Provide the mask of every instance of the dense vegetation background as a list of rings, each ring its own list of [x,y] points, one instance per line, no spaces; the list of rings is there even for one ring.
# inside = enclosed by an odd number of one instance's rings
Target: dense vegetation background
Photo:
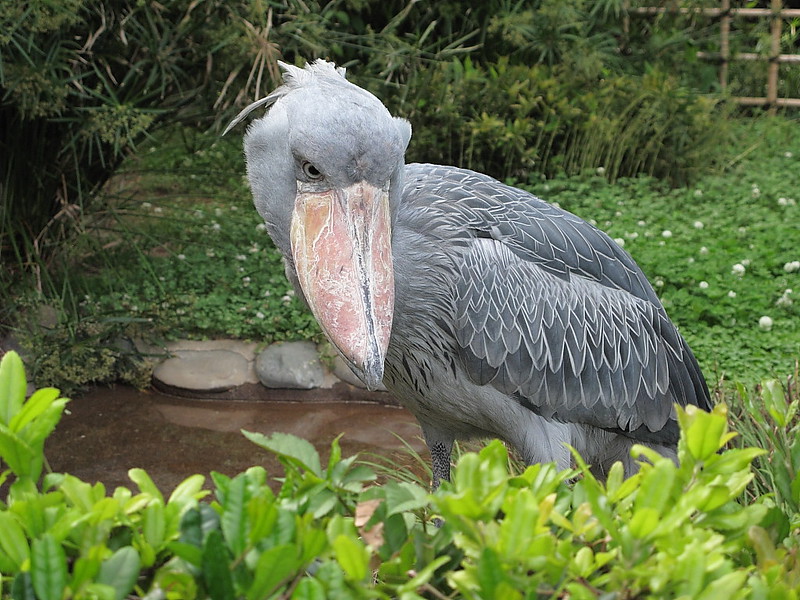
[[[436,495],[411,473],[356,462],[332,443],[327,467],[309,443],[289,436],[247,434],[257,445],[280,456],[286,475],[277,481],[257,467],[235,477],[192,475],[168,496],[139,468],[129,472],[133,486],[110,491],[67,474],[45,474],[44,444],[68,403],[49,387],[28,397],[23,362],[11,351],[0,362],[0,498],[0,597],[5,598],[544,598],[797,598],[800,581],[800,397],[798,390],[800,255],[800,126],[796,112],[771,115],[737,109],[727,95],[762,95],[764,63],[733,63],[726,95],[718,87],[715,65],[697,60],[697,50],[717,51],[718,22],[690,13],[635,17],[623,0],[442,1],[364,0],[177,0],[168,2],[11,0],[0,3],[0,341],[20,347],[36,383],[74,391],[94,382],[121,380],[146,387],[149,366],[130,341],[135,338],[236,336],[267,342],[294,337],[322,339],[314,321],[291,294],[278,257],[252,207],[243,177],[240,133],[219,139],[219,132],[239,108],[278,85],[277,58],[297,64],[321,56],[335,61],[415,127],[409,159],[468,166],[523,186],[599,225],[635,256],[696,352],[719,402],[713,413],[681,412],[680,465],[656,456],[632,479],[613,469],[607,482],[596,482],[577,456],[578,469],[559,473],[549,464],[509,470],[507,452],[498,442],[464,458]],[[769,52],[768,21],[735,19],[732,51]],[[800,64],[781,67],[780,96],[800,90]],[[798,52],[798,21],[784,22],[781,52]],[[713,0],[683,0],[680,7],[717,6]]]

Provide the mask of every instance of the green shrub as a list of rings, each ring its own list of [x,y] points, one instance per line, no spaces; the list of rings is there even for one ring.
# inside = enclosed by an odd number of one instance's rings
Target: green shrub
[[[55,389],[40,390],[25,401],[25,376],[20,358],[9,352],[0,365],[0,459],[7,466],[0,479],[13,481],[0,506],[0,598],[87,598],[299,598],[507,598],[596,597],[797,598],[800,585],[796,521],[785,539],[770,525],[776,505],[768,495],[747,499],[742,493],[754,477],[750,463],[767,452],[757,448],[725,448],[735,434],[728,431],[726,406],[717,406],[712,413],[680,409],[679,465],[641,446],[634,449],[646,459],[637,475],[623,480],[620,464],[613,468],[605,485],[596,480],[576,454],[577,470],[560,472],[546,463],[509,474],[506,448],[495,440],[478,453],[463,454],[453,472],[453,480],[431,495],[424,487],[400,478],[376,487],[374,469],[343,455],[335,439],[326,466],[311,443],[289,435],[245,433],[253,442],[278,456],[286,473],[270,485],[264,469],[254,467],[232,478],[212,472],[213,496],[202,488],[205,477],[192,474],[166,498],[142,469],[128,472],[138,492],[121,486],[109,494],[101,482],[92,486],[70,475],[48,473],[41,479],[43,442],[58,421],[66,403]]]

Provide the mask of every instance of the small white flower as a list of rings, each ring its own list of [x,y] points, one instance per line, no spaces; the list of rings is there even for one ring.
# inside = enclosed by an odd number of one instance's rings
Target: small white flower
[[[637,225],[641,227],[645,227],[646,225],[646,221],[642,220],[639,220],[637,223]]]
[[[703,191],[700,189],[696,189],[694,192],[694,196],[696,197],[700,197],[703,195]]]
[[[181,260],[185,260],[186,258],[187,257],[183,254],[178,254],[177,257],[177,259]]]
[[[749,259],[743,259],[740,263],[746,267],[749,267],[751,263],[751,260]],[[751,247],[752,249],[752,246]]]
[[[688,257],[687,259],[687,263],[689,264],[693,264],[695,262],[695,258],[693,257]]]
[[[738,233],[741,235],[743,235],[747,233],[747,228],[743,226],[740,226],[738,229]]]
[[[202,219],[205,215],[205,213],[201,210],[197,209],[199,210],[195,210],[193,214],[194,214],[195,218],[200,219]]]
[[[672,233],[670,230],[664,230],[661,235],[665,238],[671,238],[673,234]]]
[[[258,223],[260,224],[256,225],[256,230],[262,232],[267,230],[267,227],[265,223]]]
[[[755,198],[759,197],[761,193],[759,188],[757,186],[753,186],[751,190],[752,196]]]
[[[785,272],[790,273],[800,270],[800,261],[793,261],[785,263],[784,268]]]
[[[206,252],[206,256],[210,258],[214,258],[216,255],[214,250],[212,249],[208,249]]]
[[[793,300],[787,295],[785,294],[781,296],[780,296],[776,302],[775,303],[776,306],[781,307],[785,307],[789,306],[793,304]]]
[[[264,319],[266,315],[260,311],[259,311],[254,315],[259,319]]]
[[[697,229],[702,229],[704,228],[704,224],[700,221],[698,220],[693,223],[694,228]]]
[[[707,248],[708,247],[702,246],[699,251],[700,254],[703,255],[708,255],[709,253],[709,249]]]
[[[665,283],[663,279],[659,278],[657,278],[654,283],[655,287],[656,287],[660,288],[664,286]]]
[[[247,256],[243,254],[239,254],[234,258],[239,261],[243,261],[247,260]]]
[[[788,151],[784,153],[784,157],[788,158],[792,158],[793,157],[793,153],[789,151]]]
[[[270,297],[271,295],[271,291],[268,289],[264,291],[263,296],[266,297]]]
[[[601,166],[602,167],[597,167],[596,171],[597,175],[602,176],[605,174],[605,168]]]
[[[622,238],[617,237],[619,238],[614,238],[614,242],[621,247],[624,247],[625,245],[625,240]]]
[[[707,289],[709,286],[708,282],[704,281],[700,281],[699,284],[698,284],[701,289]]]
[[[787,206],[788,204],[788,199],[784,197],[779,197],[781,198],[778,198],[777,202],[779,206]]]
[[[773,326],[773,319],[768,316],[761,316],[758,322],[759,328],[765,331],[770,331]]]
[[[597,226],[597,221],[595,219],[591,219],[587,222],[593,226]]]
[[[733,274],[740,277],[744,275],[746,270],[745,266],[742,263],[738,263],[733,265],[732,270],[732,274]]]
[[[153,208],[153,212],[159,214],[163,212],[163,211],[162,207],[158,206],[157,206]]]
[[[735,291],[731,290],[726,295],[730,298],[735,298],[737,295]]]
[[[222,216],[223,212],[221,208],[215,208],[214,213],[216,217]]]
[[[231,205],[230,210],[233,211],[238,211],[238,206],[234,205]]]
[[[637,232],[629,232],[625,234],[625,237],[629,239],[636,239],[639,237],[639,233]]]
[[[212,230],[216,232],[219,232],[221,229],[221,225],[218,223],[214,222],[213,224],[212,222]]]
[[[287,304],[291,302],[291,297],[287,294],[282,297],[281,300],[284,304]]]
[[[250,285],[251,279],[249,276],[246,276],[242,278],[242,283],[244,287],[246,287]]]
[[[148,209],[152,208],[152,204],[149,202],[142,202],[141,207],[144,209]]]

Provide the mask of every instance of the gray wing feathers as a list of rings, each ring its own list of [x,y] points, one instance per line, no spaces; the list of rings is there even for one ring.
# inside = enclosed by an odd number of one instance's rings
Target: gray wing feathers
[[[653,343],[661,336],[656,329],[666,325],[655,307],[620,290],[611,289],[577,276],[565,281],[518,257],[497,241],[480,239],[461,265],[457,288],[456,340],[462,349],[462,359],[469,375],[479,384],[490,384],[505,393],[516,397],[544,416],[572,420],[575,413],[588,416],[589,422],[598,426],[633,430],[645,424],[652,432],[663,427],[675,399],[669,391],[668,354],[672,351],[665,343]]]
[[[667,425],[665,435],[677,438],[672,403],[693,404],[709,409],[708,391],[694,356],[666,314],[649,282],[630,256],[608,236],[576,216],[544,202],[526,192],[471,171],[432,165],[407,165],[404,197],[411,214],[422,216],[419,226],[441,237],[452,248],[461,248],[451,267],[455,272],[455,335],[466,371],[477,384],[494,386],[544,416],[590,424],[635,434],[640,440]]]

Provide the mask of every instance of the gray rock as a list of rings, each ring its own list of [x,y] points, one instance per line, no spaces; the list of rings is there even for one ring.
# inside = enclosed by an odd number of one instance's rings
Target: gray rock
[[[319,358],[317,350],[313,343],[300,341],[279,343],[271,345],[258,354],[255,364],[255,368],[259,379],[264,386],[271,388],[312,389],[321,387],[326,383],[325,373]]]
[[[177,350],[168,358],[156,366],[153,373],[154,379],[167,386],[189,390],[198,390],[216,392],[225,391],[248,382],[251,364],[247,359],[237,352],[225,350]]]

